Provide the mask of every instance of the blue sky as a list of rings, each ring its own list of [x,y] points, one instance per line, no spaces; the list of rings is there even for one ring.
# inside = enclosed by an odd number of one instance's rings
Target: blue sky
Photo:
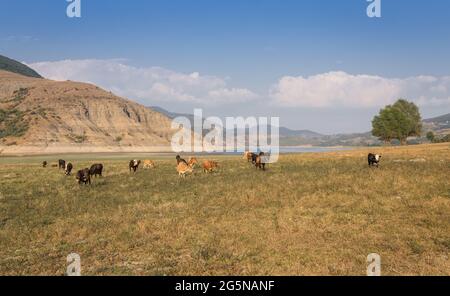
[[[28,63],[49,78],[81,80],[94,83],[147,105],[158,105],[177,112],[191,112],[194,107],[203,107],[207,115],[261,115],[280,116],[282,125],[300,129],[311,129],[326,133],[366,131],[370,129],[370,120],[381,106],[399,96],[407,96],[420,104],[424,117],[450,112],[450,2],[441,0],[382,0],[382,19],[371,19],[366,16],[366,0],[207,0],[136,0],[130,1],[82,0],[82,18],[69,19],[65,12],[67,4],[66,0],[0,0],[0,54]],[[107,77],[121,71],[122,76]],[[136,77],[131,84],[128,77]]]

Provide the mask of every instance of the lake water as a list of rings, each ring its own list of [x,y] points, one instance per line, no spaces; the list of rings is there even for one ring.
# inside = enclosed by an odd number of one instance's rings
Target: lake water
[[[353,149],[354,148],[348,147],[297,147],[293,146],[291,147],[280,147],[280,154],[284,154],[305,153],[319,153],[326,152],[341,151],[345,151]],[[229,153],[211,153],[219,155],[221,154],[232,155],[241,155],[244,153],[242,152],[233,152]]]
[[[69,159],[73,161],[80,160],[91,161],[114,160],[145,159],[150,159],[154,157],[172,159],[176,153],[172,152],[156,152],[150,153],[147,153],[71,153],[63,154],[41,155],[17,156],[4,156],[0,155],[0,164],[35,163],[40,163],[44,160],[50,161],[54,161],[58,159]],[[354,148],[347,147],[280,147],[280,154],[307,153],[315,153],[350,150]],[[242,155],[244,152],[225,153],[212,153],[211,154],[203,153],[196,154],[192,153],[180,153],[184,156],[191,155],[197,155],[201,156],[208,155]]]
[[[341,151],[350,150],[353,148],[345,147],[280,147],[280,153],[313,153],[324,152]]]

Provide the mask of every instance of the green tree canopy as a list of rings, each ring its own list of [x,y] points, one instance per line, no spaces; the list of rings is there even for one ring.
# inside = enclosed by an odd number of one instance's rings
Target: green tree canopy
[[[386,106],[377,116],[375,116],[372,122],[372,134],[387,143],[394,139],[398,139],[402,144],[406,144],[406,139],[411,136],[420,136],[422,128],[422,122],[419,108],[413,103],[400,98],[395,104]]]
[[[426,136],[427,138],[430,142],[434,142],[435,138],[435,136],[433,132],[431,131],[429,131]]]

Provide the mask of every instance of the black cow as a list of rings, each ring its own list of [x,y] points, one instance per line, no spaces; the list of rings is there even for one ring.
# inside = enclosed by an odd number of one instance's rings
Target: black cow
[[[140,160],[131,160],[129,164],[129,169],[131,173],[132,169],[135,173],[136,172],[141,162]]]
[[[76,179],[78,180],[78,184],[84,183],[85,185],[90,184],[91,184],[90,172],[91,171],[87,168],[84,169],[77,172],[77,174]]]
[[[68,163],[66,166],[65,170],[65,174],[68,176],[70,176],[71,172],[72,172],[73,166],[71,163]]]
[[[251,156],[252,164],[255,164],[256,166],[257,159],[259,155],[255,153],[251,153]]]
[[[183,162],[187,165],[189,165],[187,161],[184,159],[179,156],[181,155],[177,155],[176,157],[177,163],[177,165],[181,163],[182,162]]]
[[[381,159],[381,155],[370,153],[368,155],[368,165],[370,166],[374,166],[379,167],[379,163]]]
[[[61,158],[58,162],[59,169],[64,169],[65,171],[66,166],[66,162],[65,160],[61,160]]]
[[[42,166],[44,168],[46,168],[48,164],[47,161],[43,161]]]
[[[102,177],[103,168],[104,168],[102,164],[95,164],[91,166],[90,171],[90,175],[93,176],[97,177],[98,176]]]

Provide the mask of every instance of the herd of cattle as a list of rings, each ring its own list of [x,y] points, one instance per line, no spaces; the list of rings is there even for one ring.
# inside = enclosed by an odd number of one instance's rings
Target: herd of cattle
[[[76,179],[77,179],[79,184],[83,183],[86,184],[91,184],[91,177],[95,177],[102,176],[104,167],[103,164],[93,164],[90,168],[86,168],[78,171],[76,175]],[[57,164],[53,164],[52,167],[57,167],[60,169],[64,170],[65,175],[70,176],[74,167],[73,164],[64,160],[60,159]],[[48,164],[47,161],[43,161],[42,167],[46,168]]]
[[[79,184],[91,184],[91,177],[102,177],[104,167],[103,164],[94,164],[89,168],[87,168],[77,171],[76,178]],[[184,177],[189,173],[193,173],[194,169],[198,164],[197,158],[192,157],[187,161],[177,154],[176,159],[177,164],[176,169],[180,177]],[[250,162],[258,169],[265,171],[266,167],[266,158],[264,152],[257,153],[245,152],[243,158]],[[64,170],[66,176],[70,176],[74,167],[72,163],[60,159],[57,164],[53,164],[52,167],[57,167]],[[203,171],[206,173],[210,173],[219,167],[219,163],[217,161],[205,160],[202,164]],[[369,166],[374,166],[378,167],[381,159],[381,155],[370,153],[368,155],[368,162]],[[129,171],[135,173],[139,168],[142,162],[137,159],[129,161]],[[155,162],[151,160],[143,160],[143,168],[146,169],[155,168]],[[45,160],[42,167],[46,168],[48,164]]]
[[[103,164],[93,164],[90,168],[86,168],[78,171],[76,174],[76,178],[79,184],[91,184],[91,178],[99,176],[102,177],[104,168]],[[176,169],[180,177],[185,177],[187,173],[192,173],[194,169],[198,164],[198,160],[194,157],[192,157],[187,161],[179,156],[178,154],[176,157],[177,165]],[[143,169],[150,169],[156,167],[155,162],[151,160],[145,160],[143,161],[136,159],[129,161],[129,171],[136,173],[143,162]],[[64,160],[60,159],[57,164],[52,164],[52,167],[59,168],[60,170],[64,170],[65,175],[70,176],[74,167],[73,164]],[[210,173],[220,166],[217,161],[205,160],[202,164],[203,172]],[[48,165],[48,161],[43,161],[42,165],[45,169]]]

